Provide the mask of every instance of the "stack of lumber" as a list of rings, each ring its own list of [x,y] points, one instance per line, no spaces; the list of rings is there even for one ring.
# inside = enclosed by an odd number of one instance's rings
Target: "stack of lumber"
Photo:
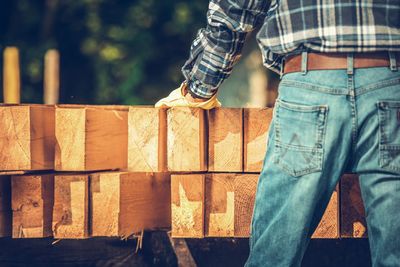
[[[30,105],[0,105],[0,236],[11,236],[15,238],[51,237],[60,238],[85,238],[93,236],[128,236],[146,229],[172,229],[172,237],[248,237],[258,176],[264,159],[269,125],[272,117],[272,109],[219,108],[209,111],[190,108],[159,109],[144,106]],[[314,234],[314,238],[365,237],[365,225],[362,206],[354,175],[348,175],[334,193],[319,227]]]

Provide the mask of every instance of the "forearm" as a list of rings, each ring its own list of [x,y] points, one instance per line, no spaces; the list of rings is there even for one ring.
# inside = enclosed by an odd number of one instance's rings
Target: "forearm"
[[[220,85],[230,74],[234,65],[240,57],[247,34],[253,30],[264,18],[269,5],[269,1],[260,0],[256,1],[248,1],[220,0],[211,0],[209,6],[209,10],[207,14],[207,27],[199,31],[196,38],[192,44],[190,52],[190,57],[182,68],[182,71],[188,83],[191,94],[198,97],[207,99],[216,93]]]

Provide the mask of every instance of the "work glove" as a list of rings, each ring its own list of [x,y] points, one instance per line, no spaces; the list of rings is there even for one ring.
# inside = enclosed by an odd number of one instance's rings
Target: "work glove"
[[[187,83],[183,82],[180,87],[174,90],[166,97],[158,101],[155,105],[155,107],[189,107],[206,109],[206,110],[215,108],[221,106],[221,104],[217,98],[216,94],[209,99],[202,101],[202,99],[197,99],[194,101],[190,101],[188,98]]]

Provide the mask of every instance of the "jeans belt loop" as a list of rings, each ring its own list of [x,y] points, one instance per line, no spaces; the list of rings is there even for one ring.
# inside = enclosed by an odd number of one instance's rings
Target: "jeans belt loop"
[[[307,71],[308,57],[308,53],[307,51],[303,51],[302,53],[301,64],[301,69],[302,75],[306,75]]]
[[[390,70],[394,72],[394,71],[398,71],[397,64],[397,60],[394,52],[393,51],[389,51],[390,66]]]
[[[354,73],[354,57],[353,53],[348,53],[347,58],[347,74],[349,75],[353,75]]]

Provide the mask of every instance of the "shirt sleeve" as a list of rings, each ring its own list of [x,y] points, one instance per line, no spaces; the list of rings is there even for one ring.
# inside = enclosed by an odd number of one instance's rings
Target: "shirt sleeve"
[[[257,27],[265,18],[270,2],[269,0],[211,0],[209,4],[207,15],[207,27],[199,30],[197,36],[191,45],[190,56],[182,68],[182,72],[188,84],[189,91],[195,96],[207,99],[213,96],[217,91],[222,82],[229,76],[234,65],[240,57],[245,40],[247,34]]]

